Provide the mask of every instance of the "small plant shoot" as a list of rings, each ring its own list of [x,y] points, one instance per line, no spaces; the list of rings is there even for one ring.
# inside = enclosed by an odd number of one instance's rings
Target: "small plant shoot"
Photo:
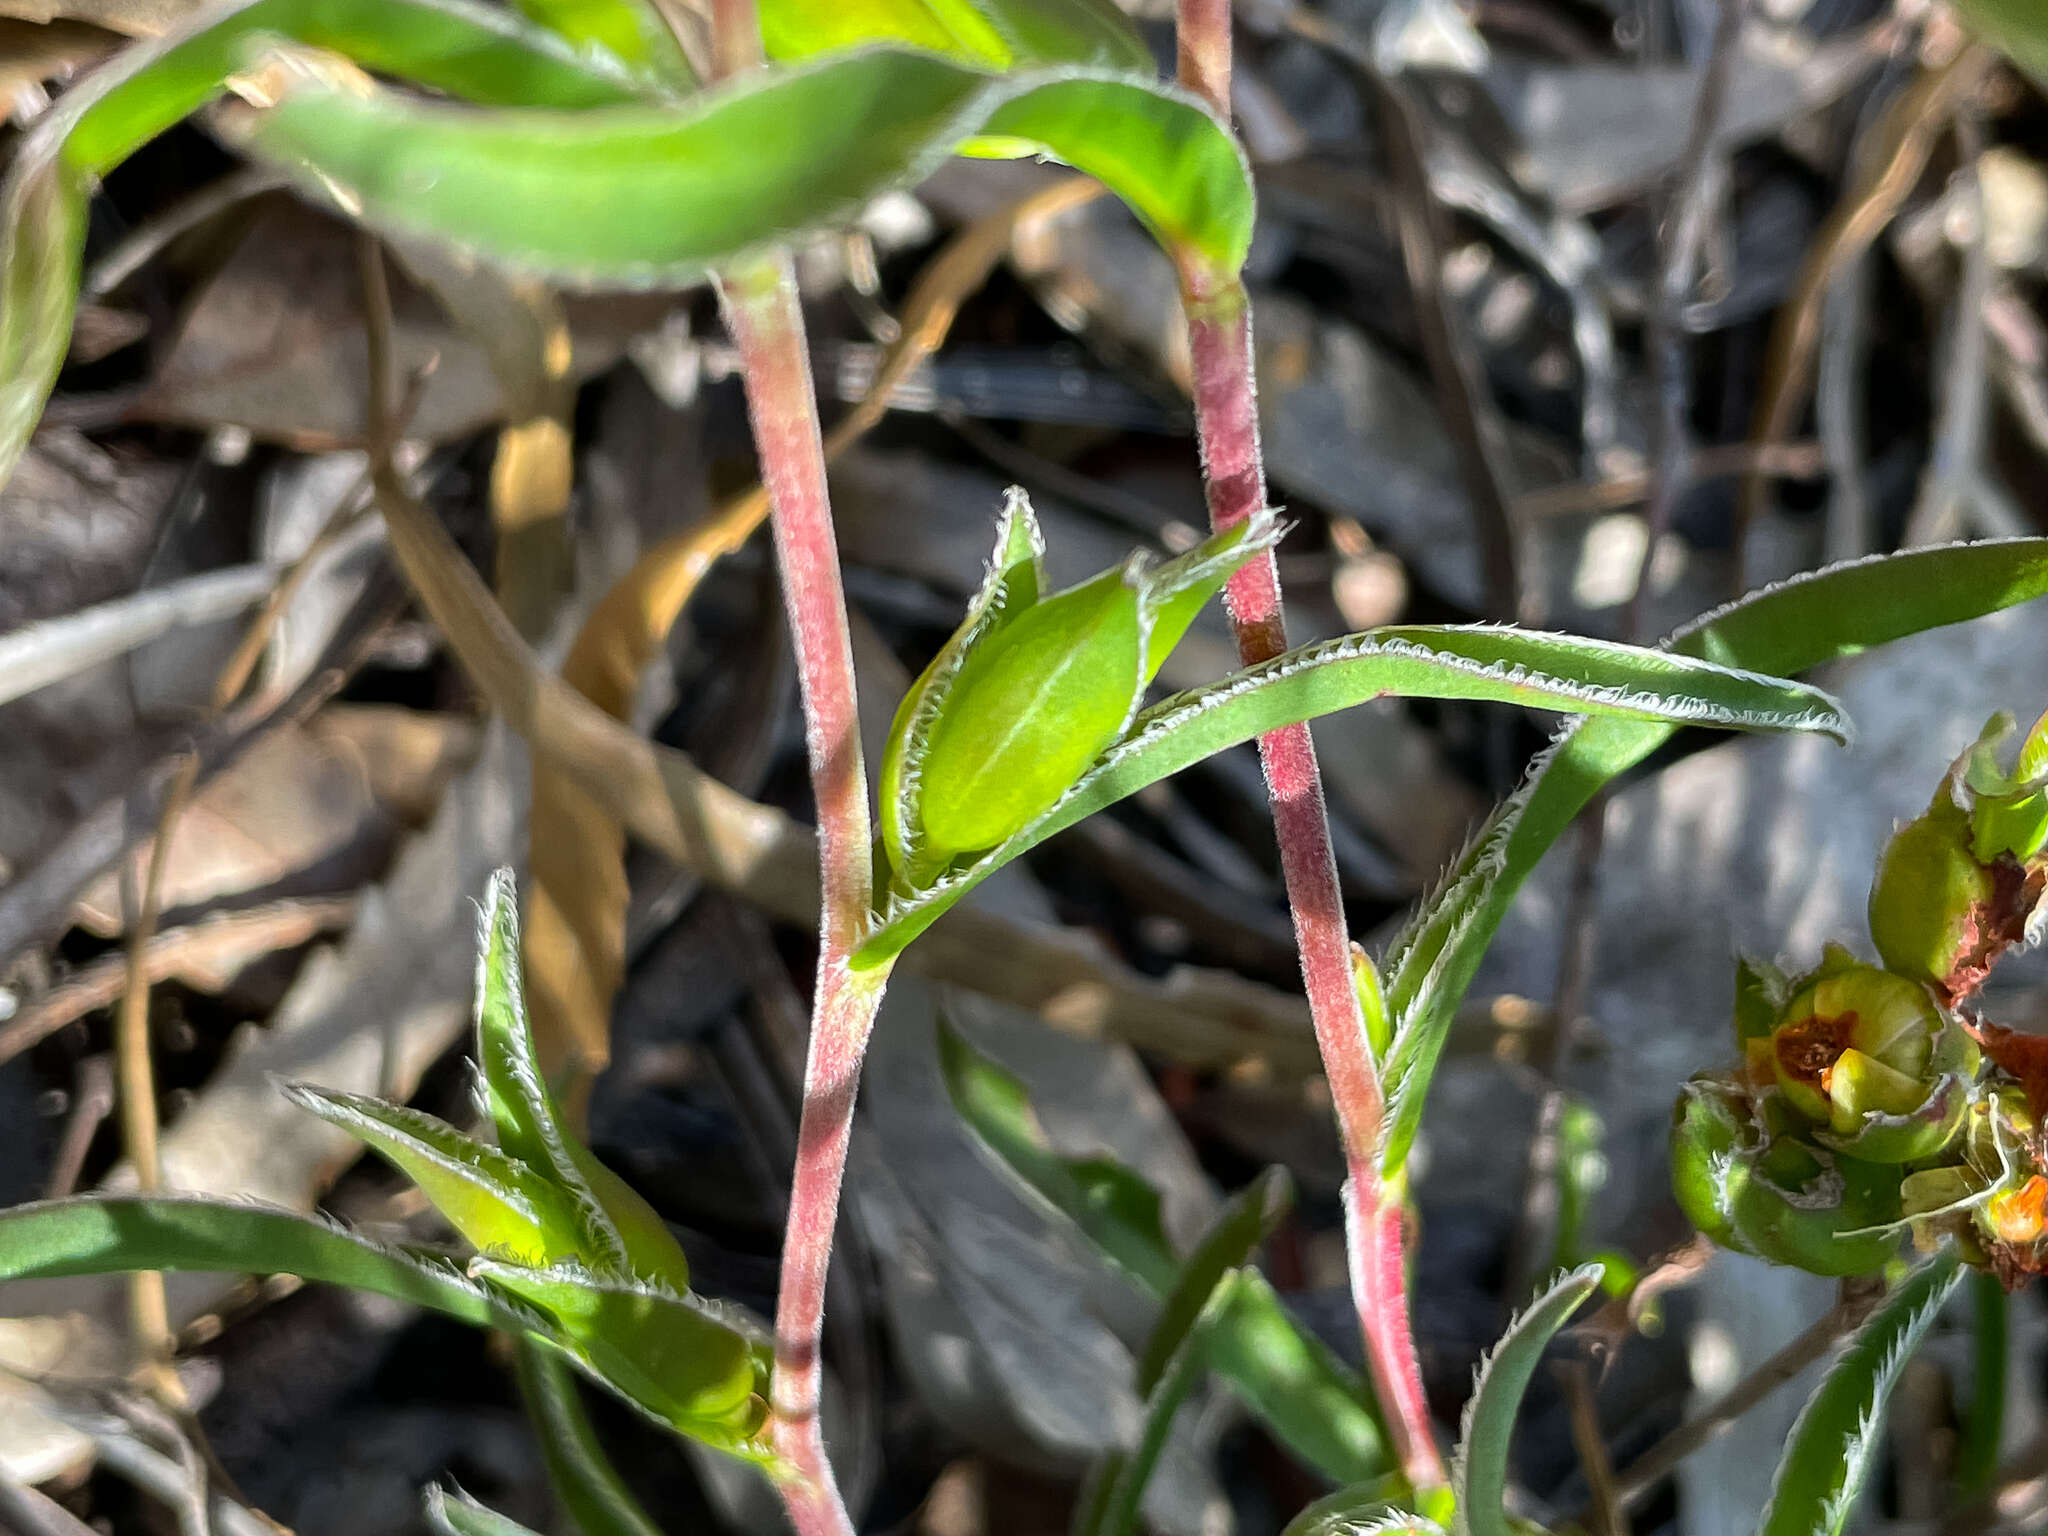
[[[1745,1524],[1761,1536],[1847,1536],[1861,1508],[1899,1529],[1989,1530],[2039,1477],[2005,1426],[2032,1381],[2009,1296],[2048,1271],[2048,1037],[2030,1030],[2014,960],[2048,936],[2048,719],[1999,714],[1894,811],[1857,929],[1736,962],[1726,1047],[1602,1101],[1573,1067],[1596,1001],[1603,826],[1583,828],[1554,996],[1468,996],[1518,894],[1585,813],[1720,734],[1814,738],[1820,774],[1864,773],[1849,712],[1814,669],[2048,597],[2048,538],[2015,536],[2040,510],[2000,481],[2038,442],[2038,123],[2048,32],[2032,0],[1970,0],[1827,24],[1727,1],[1613,44],[1580,7],[1391,5],[1368,37],[1337,6],[1287,6],[1235,32],[1229,0],[1176,0],[1171,27],[1106,0],[57,0],[0,15],[0,456],[9,655],[52,653],[85,718],[149,726],[79,790],[70,736],[0,783],[36,834],[0,857],[0,1062],[52,1116],[50,1197],[0,1210],[0,1282],[127,1274],[126,1336],[78,1319],[127,1422],[51,1397],[97,1448],[37,1493],[0,1436],[0,1523],[59,1533],[160,1501],[140,1529],[254,1530],[175,1371],[181,1336],[160,1273],[277,1276],[350,1287],[497,1334],[489,1359],[532,1423],[534,1490],[463,1492],[448,1461],[406,1475],[406,1518],[457,1536],[597,1536],[785,1525],[797,1536],[1024,1527],[996,1506],[1012,1462],[1065,1489],[1072,1536],[1199,1528],[1314,1536],[1616,1536],[1670,1515],[1671,1470],[1804,1364],[1827,1363]],[[269,961],[340,934],[359,1038],[443,1021],[374,1098],[285,1027],[257,1035],[322,1171],[276,1203],[176,1193],[163,1050],[234,1061]],[[1668,1287],[1753,1260],[1840,1281],[1835,1310],[1632,1465],[1611,1465],[1617,1351],[1649,1349]],[[309,807],[344,757],[365,806],[327,845],[240,888],[193,851],[271,800],[235,780],[275,746]],[[325,881],[374,843],[482,904],[468,1037],[424,897],[343,902]],[[1430,1109],[1439,1068],[1479,1035],[1533,1085],[1528,1148]],[[1412,1288],[1481,1246],[1431,1182],[1475,1141],[1522,1223],[1419,1319]],[[319,338],[253,385],[167,364],[221,345],[216,286],[238,319],[283,308]],[[220,622],[176,572],[241,543],[254,606],[201,711],[177,691]],[[1738,595],[1766,476],[1826,478],[1826,517],[1776,519],[1816,569]],[[336,1130],[410,1181],[404,1245],[332,1220]],[[1930,388],[1935,416],[1875,469],[1857,359],[1870,344]],[[1303,49],[1357,85],[1371,143],[1333,201],[1325,104],[1297,111]],[[1665,1149],[1683,1243],[1656,1254],[1608,1206],[1664,1176],[1608,1177],[1631,1134]],[[907,474],[855,536],[832,498],[895,455],[951,455],[943,534]],[[673,1135],[683,1176],[607,1164],[609,1094]],[[1959,1389],[1914,1392],[1917,1441],[1885,1472],[1887,1402],[1927,1338]],[[1710,455],[1742,455],[1733,549],[1693,528]],[[1815,212],[1803,262],[1750,238],[1790,173]],[[1895,356],[1919,317],[1864,323],[1876,272],[1922,296],[1941,354]],[[207,390],[321,394],[311,422],[257,432]],[[316,526],[280,477],[332,449],[353,485]],[[856,449],[926,367],[945,424]],[[717,591],[713,621],[675,628],[709,569],[764,526],[774,546]],[[853,658],[875,642],[913,673],[872,764],[875,681]],[[946,332],[974,300],[997,359],[955,390]],[[1592,596],[1622,523],[1645,549],[1627,602]],[[1080,1038],[985,1028],[949,987],[979,992]],[[1254,335],[1307,272],[1329,289],[1276,349]],[[650,740],[629,717],[687,650],[677,711]],[[632,569],[584,603],[592,552],[647,535]],[[417,1071],[455,1050],[475,1078],[466,1112]],[[1684,351],[1736,310],[1776,339]],[[683,443],[618,516],[619,490],[669,436]],[[117,923],[69,938],[110,881],[123,882]],[[204,999],[175,1031],[150,997],[167,984]],[[620,1422],[671,1461],[613,1465]],[[338,222],[354,264],[339,295],[321,265]],[[1513,1034],[1526,1013],[1556,1033],[1546,1066]],[[1484,1334],[1437,1338],[1433,1320],[1491,1309]],[[883,1013],[899,964],[926,1015]],[[877,519],[919,559],[876,567]],[[577,392],[621,356],[647,381]],[[978,454],[1061,501],[983,478]],[[1054,322],[1089,345],[1045,366]],[[1226,1431],[1232,1475],[1193,1475]],[[862,1087],[877,1027],[890,1071]],[[1720,563],[1737,579],[1678,607]]]

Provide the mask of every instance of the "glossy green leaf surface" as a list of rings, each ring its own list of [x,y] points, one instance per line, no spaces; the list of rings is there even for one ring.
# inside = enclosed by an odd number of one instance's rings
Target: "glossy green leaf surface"
[[[516,1363],[522,1398],[545,1460],[556,1499],[583,1536],[660,1536],[660,1532],[606,1457],[580,1399],[574,1373],[555,1351],[523,1337],[516,1343]]]
[[[1951,1250],[1921,1266],[1895,1289],[1834,1364],[1800,1415],[1781,1459],[1758,1536],[1839,1536],[1846,1528],[1878,1450],[1885,1405],[1898,1376],[1962,1276],[1962,1266]]]
[[[21,1205],[0,1212],[0,1281],[146,1270],[292,1274],[308,1280],[354,1287],[439,1311],[475,1325],[520,1329],[524,1320],[438,1256],[416,1255],[380,1245],[322,1221],[277,1209],[189,1197],[94,1197]]]
[[[1077,72],[1027,84],[997,96],[977,133],[996,143],[980,149],[970,143],[965,150],[1011,157],[1018,149],[1049,155],[1101,181],[1117,194],[1168,248],[1194,251],[1220,272],[1236,276],[1248,252],[1254,213],[1251,175],[1234,138],[1221,131],[1204,103],[1175,87],[1104,72]]]
[[[1453,1529],[1457,1536],[1516,1536],[1505,1511],[1511,1439],[1524,1395],[1552,1337],[1600,1282],[1601,1269],[1594,1263],[1559,1277],[1527,1308],[1514,1319],[1485,1361],[1465,1410],[1450,1479],[1457,1504]]]
[[[578,110],[623,104],[641,96],[643,83],[603,56],[577,50],[550,32],[528,24],[512,13],[466,0],[251,0],[207,11],[182,30],[128,49],[81,85],[86,98],[62,136],[68,164],[102,175],[153,138],[219,96],[229,78],[257,63],[266,42],[282,39],[340,54],[355,63],[486,107],[528,106]]]
[[[769,247],[809,228],[848,221],[877,193],[928,175],[984,112],[991,79],[929,54],[873,49],[782,71],[755,73],[699,94],[677,108],[621,107],[570,113],[519,109],[485,112],[431,103],[390,90],[339,90],[309,75],[243,126],[243,147],[292,169],[374,227],[445,244],[569,284],[633,287],[699,279],[716,265]]]
[[[312,70],[280,83],[277,102],[242,126],[246,147],[279,162],[374,226],[444,243],[572,285],[641,286],[684,281],[813,229],[845,222],[880,191],[917,182],[979,136],[1000,136],[1098,175],[1162,236],[1234,271],[1248,247],[1252,216],[1250,181],[1234,138],[1202,105],[1172,88],[1111,74],[1063,70],[994,75],[906,48],[872,48],[735,79],[672,108],[624,107],[578,112],[455,109],[386,90],[341,89]]]
[[[1022,1083],[942,1022],[939,1041],[942,1069],[955,1110],[1005,1173],[1062,1217],[1151,1294],[1164,1299],[1182,1268],[1161,1226],[1159,1193],[1137,1173],[1108,1158],[1069,1159],[1058,1155],[1046,1140]],[[1204,1333],[1207,1363],[1275,1434],[1308,1464],[1336,1482],[1352,1482],[1378,1475],[1389,1467],[1385,1436],[1363,1382],[1314,1337],[1303,1332],[1265,1278],[1248,1269],[1234,1282],[1220,1318]]]
[[[1391,1118],[1383,1165],[1391,1175],[1405,1162],[1449,1024],[1514,896],[1549,847],[1602,785],[1639,763],[1670,738],[1675,725],[1594,717],[1569,723],[1422,908],[1382,965],[1398,1032],[1387,1070]],[[1922,631],[1978,617],[2048,593],[2048,539],[2020,539],[1920,550],[1839,565],[1762,590],[1686,625],[1665,644],[1670,651],[1785,676]]]
[[[1255,1252],[1287,1210],[1292,1195],[1285,1171],[1272,1168],[1228,1202],[1183,1266],[1163,1305],[1137,1366],[1133,1385],[1147,1406],[1138,1444],[1131,1450],[1106,1452],[1091,1470],[1074,1517],[1074,1536],[1124,1536],[1135,1528],[1142,1497],[1178,1412],[1199,1377],[1204,1358],[1200,1340],[1227,1312],[1231,1290]]]
[[[759,15],[765,49],[771,58],[788,61],[875,43],[894,43],[940,53],[960,62],[996,70],[1033,65],[1078,64],[1152,75],[1156,62],[1129,22],[1108,0],[762,0]]]
[[[1663,653],[1589,639],[1491,627],[1421,626],[1377,630],[1306,646],[1202,689],[1175,696],[1140,715],[1061,800],[1003,844],[915,897],[892,899],[855,957],[855,965],[883,964],[992,871],[1086,816],[1215,753],[1268,731],[1388,695],[1499,702],[1652,721],[1747,730],[1815,730],[1842,736],[1849,728],[1837,705],[1820,690]]]
[[[282,1089],[294,1103],[354,1136],[390,1161],[416,1183],[435,1207],[476,1249],[504,1254],[523,1263],[542,1264],[581,1255],[584,1243],[576,1211],[564,1193],[517,1159],[469,1137],[429,1114],[373,1098],[295,1083]]]

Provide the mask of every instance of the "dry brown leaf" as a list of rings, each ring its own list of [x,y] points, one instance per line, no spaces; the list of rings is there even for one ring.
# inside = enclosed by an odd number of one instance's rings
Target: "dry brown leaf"
[[[40,22],[13,19],[5,15],[5,0],[0,0],[0,99],[11,99],[19,89],[69,74],[107,54],[119,41],[118,37],[102,28],[68,20]]]
[[[361,445],[365,437],[366,360],[354,238],[347,226],[280,195],[255,206],[246,235],[193,303],[161,368],[132,409],[136,418],[199,427],[238,426],[265,440],[314,451]],[[497,350],[448,318],[450,287],[437,287],[438,300],[408,280],[394,283],[394,365],[403,377],[435,358],[406,428],[407,436],[436,443],[473,433],[504,417],[509,407]],[[659,319],[672,301],[659,294],[568,299],[563,307],[576,338],[573,373],[586,377],[618,359],[627,340]],[[480,274],[468,289],[475,294],[491,286]],[[520,420],[535,414],[529,403],[514,406]]]
[[[475,759],[481,733],[476,722],[465,716],[381,705],[336,704],[320,712],[308,724],[307,731],[320,742],[351,755],[361,768],[376,799],[407,825],[422,826],[431,819],[449,782]]]
[[[0,18],[47,25],[62,22],[79,23],[134,37],[154,37],[185,21],[202,8],[202,0],[0,0]]]

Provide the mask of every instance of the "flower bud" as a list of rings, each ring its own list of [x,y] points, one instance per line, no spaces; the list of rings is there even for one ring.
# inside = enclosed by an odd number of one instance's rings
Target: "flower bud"
[[[2010,716],[2000,715],[1989,723],[1979,740],[1952,765],[1927,812],[1898,829],[1881,856],[1869,901],[1869,923],[1878,950],[1888,968],[1936,986],[1951,1000],[1974,993],[2002,952],[2026,940],[2030,922],[2042,911],[2048,869],[2048,715],[2036,725],[2020,749],[2012,775],[1999,766],[1998,749],[2014,728]]]
[[[1976,1070],[1976,1047],[1944,1015],[1921,984],[1853,961],[1838,952],[1794,994],[1769,1038],[1773,1078],[1790,1108],[1817,1126],[1816,1140],[1833,1150],[1869,1161],[1893,1163],[1917,1160],[1938,1153],[1960,1130],[1968,1099],[1966,1076]]]
[[[1075,587],[1048,597],[1037,597],[1036,529],[1019,494],[1007,512],[994,570],[963,625],[907,696],[894,724],[882,772],[884,841],[901,883],[910,890],[926,887],[955,861],[997,846],[1049,809],[1127,728],[1159,668],[1205,604],[1240,566],[1277,541],[1282,529],[1264,513],[1172,560],[1161,564],[1142,554]]]

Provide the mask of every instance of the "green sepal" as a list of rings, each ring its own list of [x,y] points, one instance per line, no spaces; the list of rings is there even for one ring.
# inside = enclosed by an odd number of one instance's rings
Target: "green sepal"
[[[1847,1052],[1835,1070],[1835,1084],[1831,1091],[1836,1110],[1828,1127],[1814,1131],[1815,1140],[1832,1150],[1870,1163],[1901,1164],[1929,1159],[1945,1151],[1958,1137],[1969,1113],[1970,1093],[1968,1081],[1956,1073],[1943,1075],[1922,1098],[1917,1084],[1911,1084],[1915,1094],[1904,1109],[1885,1109],[1885,1095],[1872,1092],[1858,1072],[1845,1070],[1852,1062],[1867,1063],[1870,1058]],[[1877,1066],[1878,1074],[1890,1070]]]
[[[1753,1252],[1734,1227],[1734,1200],[1747,1179],[1747,1170],[1738,1155],[1752,1147],[1757,1140],[1746,1091],[1727,1079],[1699,1076],[1683,1085],[1674,1109],[1669,1141],[1669,1157],[1674,1197],[1693,1227],[1718,1245],[1743,1252]]]
[[[420,1187],[434,1206],[478,1251],[503,1254],[522,1263],[543,1265],[581,1255],[581,1227],[571,1201],[548,1180],[503,1151],[477,1141],[432,1115],[377,1099],[306,1084],[280,1084],[280,1089],[292,1102],[349,1133],[394,1164]]]
[[[1738,1048],[1745,1046],[1750,1040],[1767,1038],[1778,1023],[1791,994],[1791,982],[1781,968],[1768,961],[1744,955],[1737,958],[1733,1024]]]
[[[480,1258],[471,1262],[470,1273],[489,1287],[535,1308],[560,1331],[556,1343],[597,1379],[659,1421],[687,1435],[736,1454],[766,1460],[772,1455],[765,1438],[769,1360],[767,1345],[739,1314],[685,1293],[606,1277],[571,1262],[539,1270]]]

